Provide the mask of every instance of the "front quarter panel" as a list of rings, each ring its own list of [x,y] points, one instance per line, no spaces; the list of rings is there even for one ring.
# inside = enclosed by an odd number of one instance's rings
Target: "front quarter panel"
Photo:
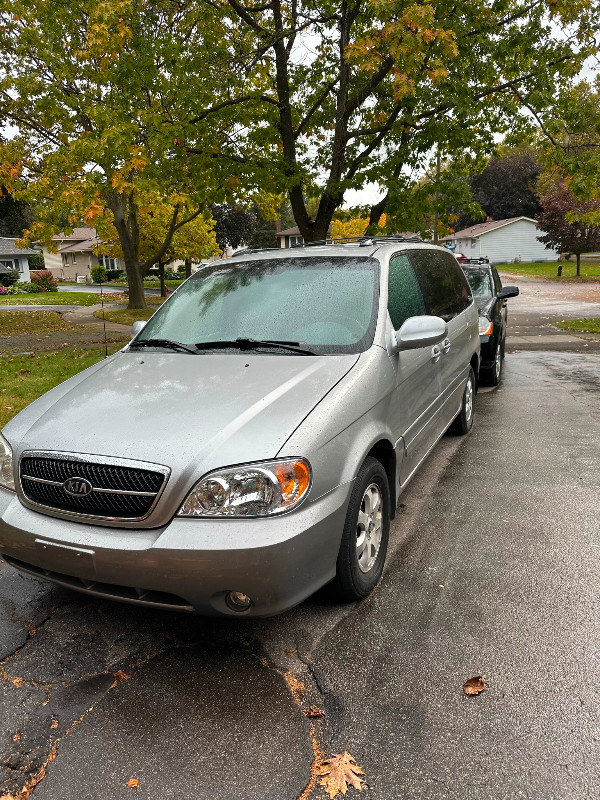
[[[336,487],[352,481],[369,450],[379,440],[386,439],[394,446],[394,438],[389,422],[391,417],[390,410],[395,384],[395,374],[391,360],[386,350],[375,344],[371,349],[363,353],[355,367],[321,401],[290,437],[280,451],[280,455],[304,455],[310,461],[312,468],[312,484],[309,501],[313,502]]]

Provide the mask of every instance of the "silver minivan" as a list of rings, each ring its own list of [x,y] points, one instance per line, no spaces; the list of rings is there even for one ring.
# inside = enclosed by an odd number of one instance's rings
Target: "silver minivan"
[[[0,435],[0,551],[8,563],[23,571],[89,594],[149,606],[224,615],[272,615],[291,607],[331,581],[339,599],[358,600],[373,590],[383,572],[390,524],[401,491],[446,429],[463,435],[471,429],[479,361],[478,313],[466,280],[455,258],[442,248],[399,237],[382,237],[349,243],[249,252],[205,266],[185,281],[121,351],[53,388],[10,421]]]

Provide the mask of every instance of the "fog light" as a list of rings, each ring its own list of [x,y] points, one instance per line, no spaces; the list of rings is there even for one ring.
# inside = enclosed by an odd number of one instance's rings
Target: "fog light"
[[[226,596],[225,600],[228,607],[233,611],[240,612],[247,610],[251,605],[251,600],[248,596],[241,592],[234,591],[230,591]]]

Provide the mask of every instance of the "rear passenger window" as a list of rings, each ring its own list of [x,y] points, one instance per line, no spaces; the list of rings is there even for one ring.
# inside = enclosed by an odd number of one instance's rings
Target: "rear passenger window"
[[[419,285],[407,255],[401,254],[391,257],[389,269],[388,304],[388,309],[394,330],[398,330],[406,320],[410,317],[423,315],[427,313]]]
[[[471,293],[466,279],[454,256],[441,250],[410,250],[410,260],[414,267],[424,297],[428,308],[428,313],[448,321],[468,307],[471,301]]]

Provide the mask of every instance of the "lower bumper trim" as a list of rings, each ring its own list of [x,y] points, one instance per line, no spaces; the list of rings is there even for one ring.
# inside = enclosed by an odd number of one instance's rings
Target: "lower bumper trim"
[[[87,580],[42,568],[25,562],[5,554],[3,558],[10,565],[21,571],[54,583],[58,585],[94,596],[106,599],[115,600],[156,608],[162,608],[181,611],[194,612],[195,608],[182,598],[170,593],[153,590],[148,590]]]

